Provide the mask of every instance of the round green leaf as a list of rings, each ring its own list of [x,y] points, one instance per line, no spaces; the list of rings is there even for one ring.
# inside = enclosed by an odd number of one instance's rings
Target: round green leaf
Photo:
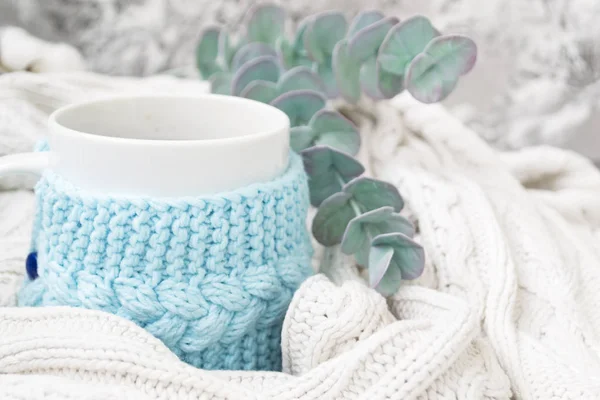
[[[400,76],[404,76],[405,72],[403,68],[407,68],[410,63],[413,59],[408,60],[408,64],[404,64],[398,61],[398,59],[395,55],[379,53],[377,57],[377,61],[384,71],[390,74]]]
[[[279,75],[279,67],[276,58],[271,56],[262,56],[248,62],[241,67],[234,75],[232,83],[232,94],[238,97],[241,93],[251,82],[260,80],[270,82],[277,82]]]
[[[284,31],[285,17],[285,11],[279,6],[271,4],[264,4],[256,6],[250,11],[247,26],[247,36],[250,42],[259,42],[267,44],[273,47],[279,37],[283,35]]]
[[[304,55],[299,52],[284,38],[279,38],[276,46],[278,55],[283,65],[287,69],[291,69],[295,67],[302,66],[309,68],[312,68],[313,62]]]
[[[320,77],[313,71],[309,67],[299,66],[291,69],[282,75],[278,83],[278,87],[279,93],[283,93],[295,90],[311,90],[325,94],[326,89]]]
[[[394,254],[394,250],[392,247],[383,245],[384,246],[373,246],[369,253],[368,269],[370,286],[385,296],[390,296],[396,293],[401,284],[402,278],[401,271],[394,266],[392,262]]]
[[[338,112],[322,109],[315,114],[310,120],[309,125],[315,133],[313,145],[321,145],[328,146],[340,151],[353,155],[357,154],[360,147],[360,136],[357,128],[353,123]]]
[[[211,85],[211,92],[215,94],[231,95],[231,74],[227,72],[217,72],[211,76],[209,81]]]
[[[378,100],[385,98],[381,93],[378,86],[379,84],[378,79],[376,58],[372,57],[365,62],[361,67],[359,76],[360,86],[363,92],[373,99]]]
[[[375,235],[398,232],[403,234],[409,237],[413,237],[415,233],[415,229],[412,223],[407,219],[401,215],[397,213],[393,213],[386,218],[386,219],[378,221],[364,221],[362,222],[370,224]]]
[[[381,66],[378,58],[376,66],[377,82],[377,87],[381,95],[385,98],[389,99],[394,97],[398,94],[404,90],[404,77],[399,75],[392,74],[384,70]]]
[[[339,41],[334,48],[332,59],[332,67],[337,87],[342,96],[350,103],[357,103],[361,95],[359,81],[360,65],[348,55],[348,45],[346,40]]]
[[[233,58],[232,62],[231,67],[234,72],[240,69],[242,66],[244,64],[251,60],[255,59],[262,56],[267,56],[276,57],[277,54],[275,50],[269,46],[263,43],[257,42],[253,42],[244,45],[238,50]]]
[[[278,92],[276,84],[272,82],[260,81],[254,81],[249,84],[246,87],[241,93],[240,96],[246,98],[262,102],[263,103],[268,104],[274,99],[278,96]]]
[[[197,61],[201,63],[204,62],[215,62],[217,58],[219,51],[219,38],[221,31],[221,29],[217,27],[209,27],[202,31],[198,44],[196,49]]]
[[[369,263],[368,256],[369,258],[369,253],[371,248],[370,243],[369,245],[361,247],[358,251],[354,253],[354,257],[358,265],[363,266],[361,267],[367,268]]]
[[[341,249],[344,254],[354,254],[362,248],[369,247],[371,238],[365,228],[365,224],[372,222],[380,222],[390,216],[393,212],[393,207],[381,207],[381,208],[364,213],[352,219],[348,225],[344,234],[341,244]]]
[[[225,69],[229,69],[232,59],[235,54],[235,52],[230,43],[230,40],[228,32],[224,30],[221,30],[218,40],[218,48],[219,46],[218,52],[220,56]]]
[[[315,146],[302,151],[302,155],[306,172],[309,177],[310,200],[312,205],[316,207],[320,205],[326,198],[340,191],[345,183],[358,176],[364,172],[364,167],[356,160],[345,153],[340,152],[326,146]]]
[[[214,63],[208,63],[204,64],[199,64],[198,67],[200,74],[203,79],[209,79],[213,77],[216,73],[222,72],[221,68],[218,64]]]
[[[380,47],[379,51],[378,60],[383,70],[392,74],[397,75],[404,76],[407,68],[410,63],[417,55],[423,51],[429,42],[439,34],[426,17],[420,16],[415,16],[396,25],[389,31]]]
[[[216,62],[219,51],[219,44],[220,28],[216,27],[209,27],[202,32],[196,49],[196,63],[201,75],[205,79],[207,79],[220,70]]]
[[[313,235],[318,242],[325,246],[332,246],[340,243],[346,227],[349,222],[355,215],[353,210],[349,202],[351,197],[347,193],[339,192],[326,199],[320,206],[313,220],[312,229]]]
[[[369,247],[372,237],[383,234],[400,232],[410,237],[414,236],[414,227],[408,220],[399,214],[394,212],[393,208],[386,206],[362,214],[353,219],[349,224],[342,240],[342,251],[347,254],[354,254],[362,250],[368,252]]]
[[[388,17],[363,28],[350,38],[348,45],[348,53],[351,58],[360,62],[361,64],[368,59],[376,55],[378,50],[389,31],[398,23],[398,19],[394,17]]]
[[[348,37],[350,37],[356,33],[360,30],[372,24],[377,22],[385,17],[380,11],[374,10],[366,10],[358,13],[352,22],[348,30]]]
[[[424,103],[433,103],[441,101],[449,95],[454,89],[458,82],[458,77],[454,77],[453,75],[444,73],[443,68],[439,68],[436,64],[435,59],[423,53],[415,58],[410,66],[405,80],[407,89],[414,98]]]
[[[232,45],[229,37],[226,31],[222,31],[219,42],[220,52],[220,57],[222,57],[222,62],[226,67],[229,71],[232,71],[233,58],[241,48],[245,46],[247,42],[245,38],[241,38],[235,45]]]
[[[347,29],[347,23],[345,17],[341,12],[333,11],[326,11],[315,16],[309,23],[306,29],[306,33],[304,37],[304,44],[310,58],[320,64],[326,63],[331,57],[335,45],[345,36]]]
[[[337,87],[336,80],[335,76],[333,72],[330,58],[326,63],[316,65],[316,70],[322,81],[325,86],[326,92],[327,97],[331,99],[337,97],[339,92]]]
[[[296,64],[296,55],[292,46],[285,38],[281,37],[277,40],[276,46],[277,52],[284,67],[288,69],[293,68]]]
[[[298,25],[292,46],[296,54],[306,54],[305,39],[307,29],[313,20],[313,16],[308,16],[302,20]]]
[[[443,100],[450,94],[456,85],[460,76],[469,72],[474,66],[477,55],[477,48],[473,40],[465,36],[457,35],[439,37],[431,41],[423,53],[417,56],[410,65],[405,79],[407,89],[416,99],[425,103],[431,103]]]
[[[474,41],[469,37],[461,35],[448,35],[434,38],[423,52],[435,59],[436,64],[452,75],[461,76],[467,74],[474,67],[477,57],[477,47]]]
[[[292,149],[296,152],[300,152],[312,146],[313,146],[314,140],[316,134],[313,129],[308,126],[298,126],[290,128],[290,145]]]
[[[351,194],[355,201],[361,205],[363,211],[370,211],[382,207],[391,206],[397,213],[403,208],[404,204],[403,200],[395,186],[389,183],[375,179],[366,177],[360,177],[352,180],[343,187],[344,192]]]
[[[271,102],[271,105],[281,110],[287,114],[290,119],[291,125],[292,127],[304,125],[307,125],[314,114],[325,106],[326,100],[322,94],[318,92],[309,90],[299,90],[295,91],[284,93],[279,96]]]
[[[394,248],[394,253],[389,268],[397,268],[401,273],[402,279],[409,280],[418,278],[423,272],[425,261],[425,255],[423,247],[404,234],[400,233],[391,233],[376,236],[373,240],[371,245],[372,247],[388,246]]]

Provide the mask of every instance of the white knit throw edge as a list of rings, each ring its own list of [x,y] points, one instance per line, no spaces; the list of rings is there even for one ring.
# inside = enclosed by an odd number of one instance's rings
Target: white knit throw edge
[[[65,308],[0,308],[0,373],[1,398],[36,399],[40,398],[81,399],[111,398],[302,399],[510,399],[512,395],[525,399],[600,399],[600,278],[598,232],[600,221],[600,175],[589,162],[574,154],[551,148],[536,148],[514,153],[496,153],[439,106],[424,106],[403,95],[392,102],[395,111],[382,107],[386,119],[367,133],[373,175],[397,183],[419,228],[419,238],[426,248],[428,263],[424,277],[405,286],[387,301],[365,285],[348,259],[335,248],[322,252],[324,273],[308,280],[297,293],[287,313],[282,340],[284,373],[276,373],[197,370],[179,361],[161,342],[130,322],[102,312]],[[11,304],[23,270],[32,201],[29,191],[0,194],[0,304]],[[66,86],[79,94],[109,93],[120,89],[92,90],[91,82],[110,82],[110,78],[87,75],[83,78],[35,76],[36,84],[27,76],[12,76],[12,84],[0,76],[0,88]],[[66,97],[53,102],[58,93],[20,92],[28,105],[34,97],[50,109],[70,100]],[[140,84],[146,91],[152,85]]]

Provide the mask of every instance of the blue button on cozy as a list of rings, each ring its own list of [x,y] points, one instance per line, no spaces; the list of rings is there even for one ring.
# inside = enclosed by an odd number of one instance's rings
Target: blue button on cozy
[[[106,311],[133,321],[160,339],[183,360],[197,367],[208,369],[274,370],[281,369],[280,338],[283,319],[294,292],[312,272],[310,238],[306,228],[306,215],[308,207],[308,187],[301,160],[292,154],[290,164],[285,174],[270,182],[252,185],[229,193],[197,198],[157,199],[104,197],[92,195],[75,187],[51,171],[46,172],[36,187],[37,209],[32,252],[37,251],[37,274],[30,273],[19,294],[19,306],[72,306]]]

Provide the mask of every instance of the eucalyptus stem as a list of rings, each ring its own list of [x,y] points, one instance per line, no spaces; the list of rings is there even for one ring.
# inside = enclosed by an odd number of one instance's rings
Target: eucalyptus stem
[[[358,204],[352,199],[350,200],[350,204],[352,208],[355,213],[356,216],[358,216],[362,215],[362,213]]]
[[[350,204],[355,214],[355,216],[359,216],[363,214],[361,210],[359,205],[352,199],[350,199]],[[346,183],[339,173],[335,172],[337,173],[334,174],[336,179],[340,184],[343,188],[346,184]]]
[[[350,199],[350,204],[357,217],[363,214],[361,210],[359,205],[352,199]],[[367,224],[363,226],[363,228],[368,238],[369,242],[371,242],[375,235],[373,233],[371,229],[368,224]]]
[[[334,175],[336,179],[342,188],[347,184],[338,172],[335,172]]]

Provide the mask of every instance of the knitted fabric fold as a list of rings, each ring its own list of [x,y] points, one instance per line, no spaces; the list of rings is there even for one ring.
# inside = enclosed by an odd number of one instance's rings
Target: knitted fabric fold
[[[291,155],[290,165],[284,174],[271,182],[251,185],[232,192],[202,197],[167,199],[96,196],[75,187],[53,172],[46,172],[36,187],[37,213],[32,249],[38,253],[37,278],[26,279],[18,297],[19,306],[68,306],[102,310],[133,321],[161,340],[185,362],[204,369],[281,370],[280,334],[284,317],[294,292],[312,272],[310,264],[312,250],[305,220],[309,203],[307,180],[299,156]]]

